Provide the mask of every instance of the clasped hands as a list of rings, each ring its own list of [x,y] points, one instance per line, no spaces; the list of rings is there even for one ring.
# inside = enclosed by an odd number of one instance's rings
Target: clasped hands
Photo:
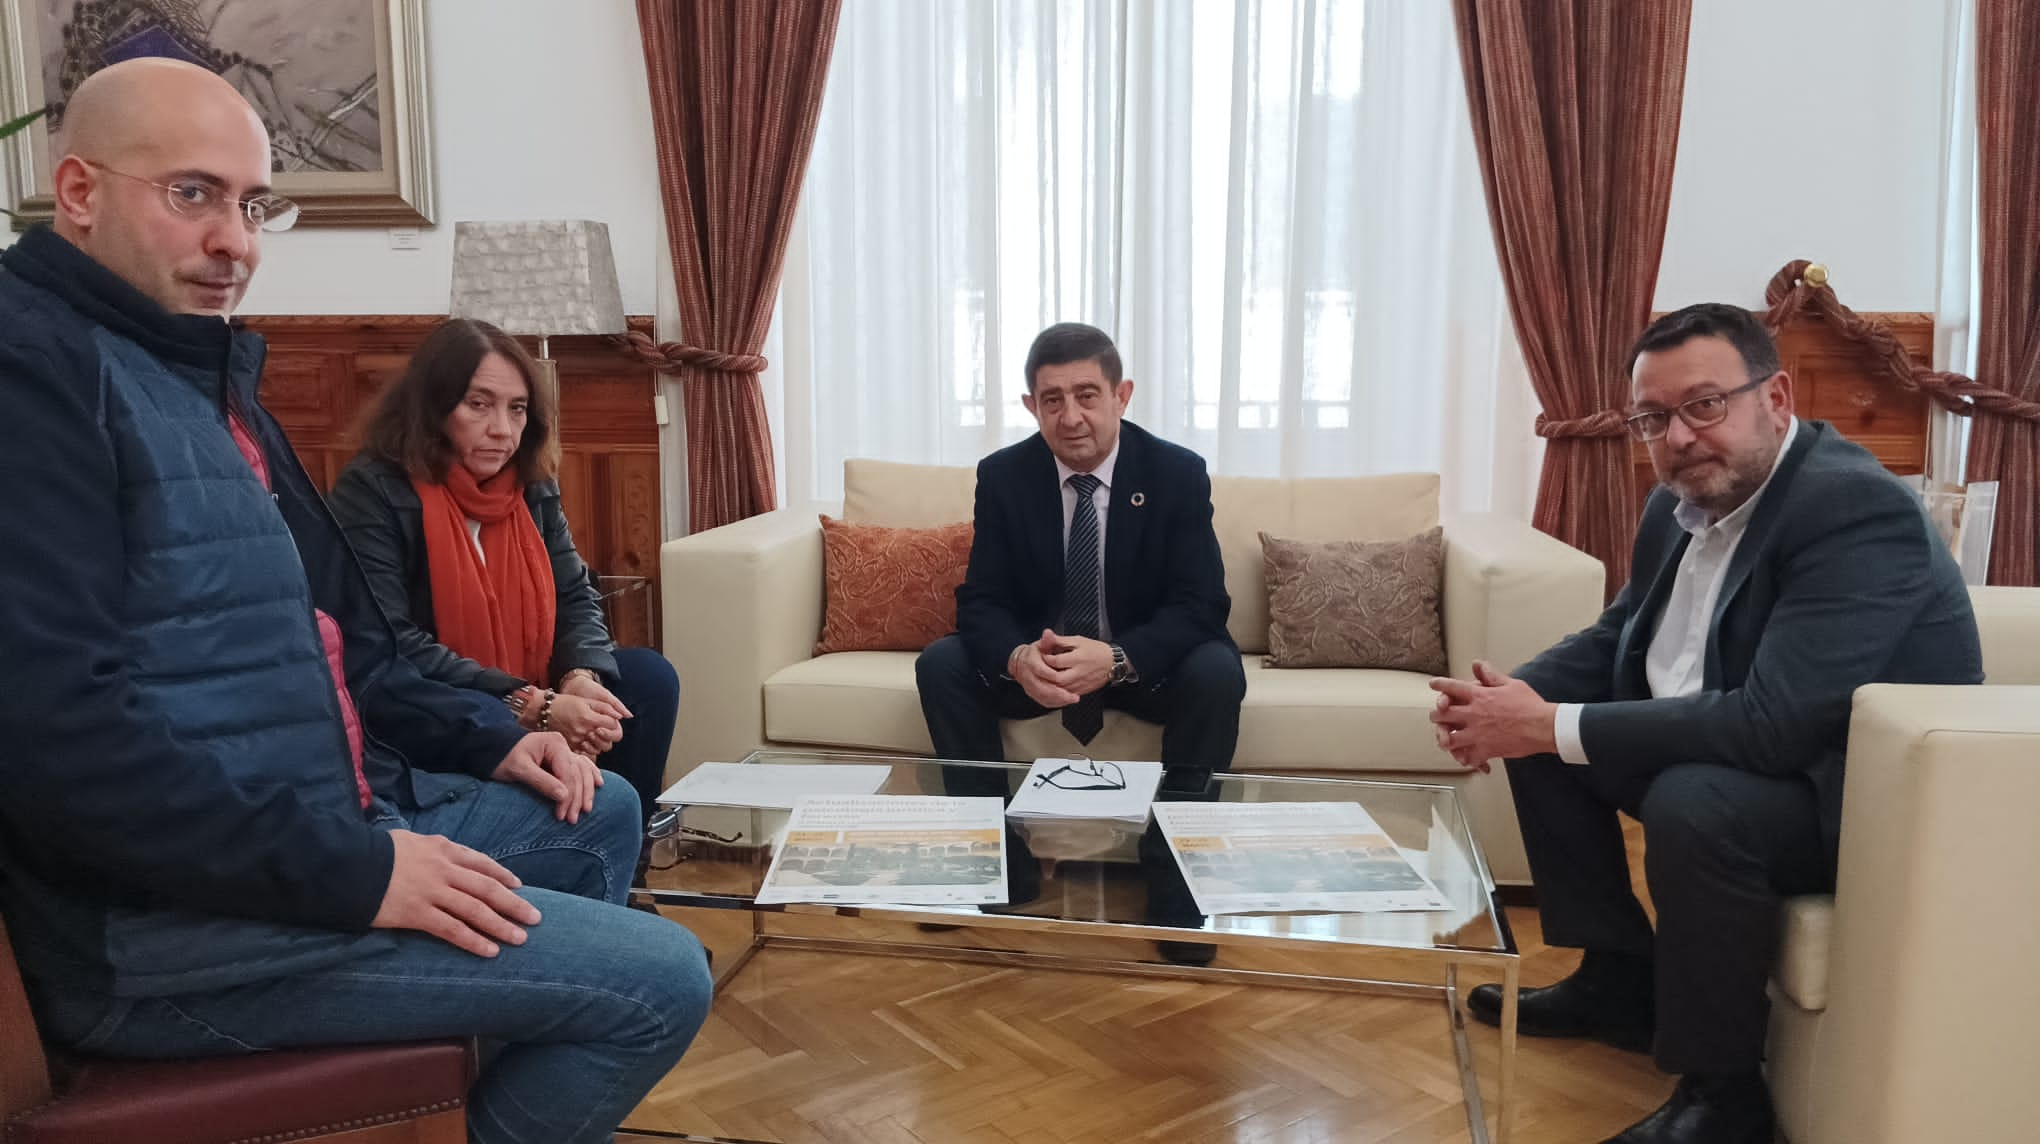
[[[590,671],[582,669],[567,674],[558,685],[548,716],[550,728],[563,734],[575,752],[592,758],[606,752],[620,740],[623,734],[622,721],[633,715]],[[521,722],[534,730],[538,711],[528,705]]]
[[[1472,682],[1444,677],[1431,679],[1430,687],[1440,694],[1430,716],[1437,744],[1463,767],[1483,773],[1491,771],[1490,760],[1555,752],[1556,705],[1546,701],[1528,684],[1500,672],[1484,660],[1474,662]]]
[[[1017,646],[1009,657],[1006,671],[1035,702],[1046,708],[1054,709],[1070,706],[1085,696],[1103,689],[1110,681],[1112,670],[1111,644],[1086,637],[1061,635],[1045,628],[1038,640]]]

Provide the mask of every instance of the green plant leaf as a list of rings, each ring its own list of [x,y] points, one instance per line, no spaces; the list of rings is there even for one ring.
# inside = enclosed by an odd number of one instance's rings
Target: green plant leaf
[[[0,140],[4,140],[24,130],[45,114],[48,108],[41,108],[0,125]]]

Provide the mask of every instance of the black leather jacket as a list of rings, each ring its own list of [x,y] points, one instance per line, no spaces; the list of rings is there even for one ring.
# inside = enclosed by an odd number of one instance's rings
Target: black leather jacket
[[[526,501],[550,555],[558,602],[550,681],[526,681],[458,654],[437,640],[422,520],[422,505],[404,470],[384,459],[364,453],[352,458],[327,498],[360,562],[376,597],[395,628],[400,651],[428,678],[497,695],[507,694],[529,682],[543,685],[576,668],[590,668],[611,688],[617,684],[617,668],[593,576],[574,547],[555,480],[534,481],[524,489]]]

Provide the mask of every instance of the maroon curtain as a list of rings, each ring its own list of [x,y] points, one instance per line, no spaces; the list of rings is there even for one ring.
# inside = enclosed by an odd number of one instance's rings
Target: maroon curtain
[[[784,253],[815,131],[840,9],[840,0],[637,0],[651,98],[663,204],[677,284],[682,341],[655,347],[639,341],[642,356],[676,372],[683,388],[688,445],[690,531],[699,531],[768,511],[776,505],[770,430],[757,374],[782,270]]]
[[[1638,507],[1630,446],[1618,412],[1627,405],[1626,353],[1649,319],[1662,246],[1680,122],[1691,0],[1455,0],[1465,82],[1490,217],[1513,320],[1533,386],[1544,410],[1537,431],[1548,439],[1533,521],[1536,527],[1604,561],[1610,595],[1626,581]]]
[[[1976,380],[2029,401],[2040,400],[2040,3],[2033,0],[1978,0],[1976,29],[1978,106],[1977,125],[1980,310],[1977,323]],[[1989,574],[1992,584],[2032,586],[2040,582],[2040,537],[2034,516],[2040,511],[2040,422],[1979,411],[1972,433],[1967,480],[2000,482]]]

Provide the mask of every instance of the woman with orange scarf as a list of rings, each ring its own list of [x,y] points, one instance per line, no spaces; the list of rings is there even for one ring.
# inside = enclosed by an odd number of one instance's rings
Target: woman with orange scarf
[[[530,730],[561,732],[572,747],[630,782],[649,816],[661,784],[677,708],[678,682],[668,661],[651,649],[613,647],[591,574],[574,547],[560,503],[553,396],[535,384],[537,366],[516,340],[488,323],[455,318],[425,338],[402,377],[383,392],[365,422],[363,447],[338,479],[328,499],[408,657],[426,676],[500,697]]]

